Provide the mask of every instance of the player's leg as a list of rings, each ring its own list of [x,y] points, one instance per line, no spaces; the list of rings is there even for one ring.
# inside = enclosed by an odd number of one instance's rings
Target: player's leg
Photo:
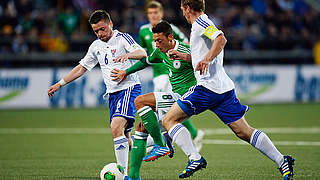
[[[241,119],[230,124],[229,125],[229,126],[236,135],[241,139],[251,144],[251,145],[262,153],[277,164],[282,175],[283,175],[284,179],[291,179],[293,176],[293,168],[294,160],[292,157],[288,156],[283,156],[274,145],[268,136],[263,132],[259,130],[253,128],[249,126],[244,117],[241,118]]]
[[[140,170],[143,159],[146,153],[146,149],[147,139],[148,134],[145,128],[144,127],[142,122],[141,122],[137,125],[136,130],[134,137],[135,140],[134,141],[131,153],[131,157],[130,168],[129,177],[135,180],[136,178],[137,180],[140,176]]]
[[[172,139],[181,149],[188,157],[189,159],[185,170],[179,174],[179,178],[186,178],[192,175],[197,171],[203,168],[206,168],[207,164],[206,160],[200,155],[194,146],[191,136],[189,132],[181,123],[184,119],[188,117],[188,115],[182,110],[178,104],[179,103],[174,103],[163,119],[162,122],[164,126],[168,131],[169,134]]]
[[[223,98],[223,100],[219,106],[212,109],[219,117],[224,123],[228,125],[237,136],[241,139],[249,143],[269,158],[275,162],[280,167],[285,162],[285,158],[277,149],[267,135],[259,130],[250,127],[244,117],[245,113],[249,110],[248,106],[242,105],[236,97],[234,90],[232,90],[221,95]],[[292,166],[289,168],[292,169]]]
[[[181,123],[188,129],[188,130],[190,133],[193,140],[194,145],[198,152],[200,152],[200,151],[202,147],[202,140],[204,136],[204,131],[197,129],[190,120],[191,119],[188,119]]]
[[[124,169],[125,174],[127,173],[129,146],[128,140],[124,133],[126,125],[127,125],[127,121],[125,118],[121,117],[113,117],[112,120],[110,127],[111,127],[111,131],[114,142],[114,146],[116,158],[117,160],[117,164],[121,165]]]
[[[137,110],[138,114],[141,118],[144,125],[147,130],[152,137],[154,141],[154,143],[162,147],[165,147],[165,142],[163,138],[162,139],[161,131],[159,126],[158,119],[153,109],[155,109],[156,106],[156,102],[155,97],[153,93],[149,93],[147,94],[141,95],[136,98],[134,103]]]
[[[206,168],[207,163],[205,159],[198,153],[194,146],[192,142],[191,136],[189,132],[181,123],[185,119],[193,115],[194,114],[198,114],[202,112],[207,109],[208,101],[211,101],[207,96],[202,86],[195,86],[190,88],[188,92],[183,96],[175,103],[173,105],[163,119],[162,122],[164,126],[168,131],[169,135],[171,136],[173,140],[182,150],[189,158],[188,164],[186,168],[179,176],[181,178],[185,178],[191,176],[195,172],[203,168]]]
[[[188,129],[188,130],[190,133],[193,140],[193,142],[198,152],[200,152],[200,151],[202,147],[202,141],[204,134],[204,132],[202,131],[197,129],[189,119],[188,119],[181,123]],[[154,88],[154,92],[170,92],[172,88],[169,80],[169,76],[167,74],[163,74],[158,76],[153,79]],[[159,119],[161,119],[160,117]]]
[[[110,120],[110,124],[113,138],[114,138],[115,152],[117,163],[123,167],[125,174],[127,174],[129,146],[128,138],[125,136],[129,137],[129,133],[133,127],[135,119],[134,119],[136,111],[134,104],[134,100],[137,96],[141,94],[141,85],[136,85],[115,93],[111,93],[109,96]]]

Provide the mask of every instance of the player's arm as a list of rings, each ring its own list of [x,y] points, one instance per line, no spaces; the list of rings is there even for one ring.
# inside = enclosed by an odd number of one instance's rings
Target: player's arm
[[[117,57],[112,61],[117,62],[124,62],[128,60],[129,59],[141,59],[147,57],[147,53],[146,52],[144,49],[139,49],[134,51],[130,53],[128,53]]]
[[[80,64],[75,67],[63,78],[58,82],[50,87],[49,86],[48,92],[48,96],[51,98],[53,96],[54,92],[58,91],[61,87],[73,81],[83,75],[87,70],[87,69]]]
[[[143,69],[150,65],[157,63],[162,63],[162,61],[159,55],[160,53],[160,51],[157,47],[151,54],[151,55],[146,58],[144,58],[139,61],[127,69],[125,70],[113,69],[111,72],[111,77],[113,77],[113,79],[111,80],[115,81],[119,80],[118,84],[119,84],[126,79],[128,75],[134,73]]]
[[[127,69],[125,70],[121,70],[116,68],[111,71],[112,74],[110,75],[113,79],[111,80],[115,81],[118,81],[118,85],[119,84],[124,81],[127,77],[129,75],[136,72],[141,70],[145,68],[150,65],[146,62],[146,58],[143,58],[143,59],[139,61]]]
[[[195,70],[198,71],[200,71],[200,75],[201,75],[207,72],[208,70],[209,65],[211,61],[213,61],[216,56],[222,51],[225,46],[227,41],[224,35],[221,33],[215,38],[212,44],[212,46],[208,53],[206,55],[203,60],[200,61],[197,65]]]
[[[183,60],[189,62],[191,62],[192,61],[191,54],[179,52],[173,49],[172,49],[168,51],[169,59],[172,60],[177,60],[175,59]]]
[[[113,62],[124,62],[128,60],[129,59],[139,59],[146,58],[147,56],[147,54],[145,50],[137,43],[135,41],[129,34],[124,33],[123,35],[122,33],[122,37],[120,40],[122,44],[123,44],[126,51],[129,52],[129,53],[119,56],[113,60],[115,61]]]

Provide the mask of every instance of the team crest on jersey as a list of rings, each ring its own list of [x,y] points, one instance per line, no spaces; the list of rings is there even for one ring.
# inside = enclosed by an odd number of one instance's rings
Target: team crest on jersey
[[[112,49],[111,51],[112,55],[112,57],[115,57],[116,49]]]
[[[97,51],[97,56],[101,54],[99,53],[101,52]]]
[[[175,60],[173,63],[173,65],[175,69],[179,69],[181,66],[181,62],[179,60]]]
[[[146,35],[145,37],[147,41],[148,40],[150,39],[150,35]]]

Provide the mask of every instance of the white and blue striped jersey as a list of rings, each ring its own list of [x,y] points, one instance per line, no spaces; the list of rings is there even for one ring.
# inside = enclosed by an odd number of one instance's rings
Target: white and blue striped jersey
[[[190,38],[190,45],[192,60],[192,64],[194,69],[195,69],[199,61],[203,60],[211,48],[214,39],[219,35],[224,33],[218,29],[208,17],[206,14],[201,14],[192,25],[191,33]],[[222,50],[215,58],[210,64],[209,67],[208,72],[202,75],[201,76],[199,71],[195,72],[195,76],[197,80],[197,85],[201,85],[214,92],[220,94],[234,89],[234,84],[233,82],[226,73],[223,67],[223,60],[224,50]]]
[[[114,30],[114,33],[107,43],[97,38],[90,46],[87,53],[84,58],[80,60],[80,64],[90,71],[97,63],[99,63],[104,81],[107,89],[106,93],[111,93],[119,91],[127,88],[136,84],[140,84],[140,80],[137,74],[135,73],[128,75],[127,79],[122,82],[119,86],[116,81],[112,81],[111,75],[111,71],[115,68],[119,69],[124,70],[128,68],[134,64],[133,60],[129,60],[123,63],[119,62],[116,63],[112,60],[117,57],[134,51],[139,49],[143,50],[143,48],[137,43],[135,41],[129,34],[124,33]]]

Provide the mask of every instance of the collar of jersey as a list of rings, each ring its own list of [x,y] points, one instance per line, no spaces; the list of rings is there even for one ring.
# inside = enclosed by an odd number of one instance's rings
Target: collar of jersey
[[[178,49],[179,43],[177,40],[173,39],[173,41],[177,42],[176,43],[174,48],[172,49],[177,50]]]

